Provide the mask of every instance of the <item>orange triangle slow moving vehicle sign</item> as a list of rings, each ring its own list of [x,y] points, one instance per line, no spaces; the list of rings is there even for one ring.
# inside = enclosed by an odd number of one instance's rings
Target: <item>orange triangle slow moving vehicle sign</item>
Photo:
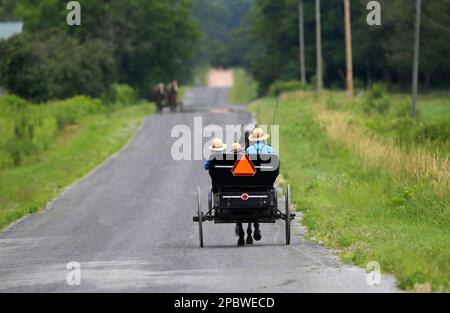
[[[236,163],[233,168],[232,172],[234,176],[254,176],[256,173],[256,168],[247,155],[243,155]]]

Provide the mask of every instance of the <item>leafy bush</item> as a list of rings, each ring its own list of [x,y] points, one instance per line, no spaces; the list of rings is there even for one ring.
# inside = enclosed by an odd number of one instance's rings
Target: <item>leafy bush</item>
[[[87,115],[96,113],[100,112],[102,108],[102,104],[101,100],[95,99],[90,98],[85,96],[78,96],[67,100],[57,101],[51,102],[45,105],[47,110],[55,117],[59,130],[63,129],[66,125],[78,123],[79,119]]]
[[[436,143],[446,145],[450,144],[450,120],[443,120],[441,121],[437,121],[423,125],[418,129],[415,134],[415,138],[418,143]]]
[[[57,130],[56,124],[56,120],[50,113],[38,106],[34,106],[26,101],[15,96],[4,96],[0,98],[0,119],[1,123],[0,130],[0,168],[20,164],[24,156],[37,151],[41,151],[48,148]]]
[[[112,87],[114,87],[115,103],[119,105],[126,106],[135,104],[138,100],[138,95],[136,91],[130,86],[125,84],[116,84]]]
[[[278,96],[283,93],[292,91],[303,90],[308,90],[310,89],[308,85],[303,83],[300,81],[290,80],[292,81],[275,81],[271,86],[269,90],[270,95],[273,96]]]
[[[362,102],[363,108],[364,113],[371,115],[376,114],[380,114],[384,115],[388,113],[390,108],[390,99],[387,93],[387,88],[385,84],[381,83],[374,83],[371,87],[368,93],[367,100]]]
[[[407,97],[402,98],[398,102],[392,103],[389,110],[389,114],[394,117],[398,118],[411,117],[412,107],[411,109],[412,103],[411,98]],[[420,114],[419,110],[418,112],[417,111],[418,115]]]
[[[38,105],[34,105],[18,97],[9,95],[0,97],[0,169],[7,167],[19,165],[25,156],[48,149],[58,131],[62,129],[67,125],[76,123],[84,116],[97,113],[103,110],[102,101],[83,96],[76,97],[62,101],[57,101],[46,104]]]
[[[45,32],[33,34],[25,33],[18,35],[0,43],[0,84],[10,92],[33,102],[43,102],[55,99],[64,99],[82,94],[100,98],[110,93],[112,84],[115,78],[115,62],[105,43],[99,40],[90,40],[82,44],[58,30],[50,30]]]

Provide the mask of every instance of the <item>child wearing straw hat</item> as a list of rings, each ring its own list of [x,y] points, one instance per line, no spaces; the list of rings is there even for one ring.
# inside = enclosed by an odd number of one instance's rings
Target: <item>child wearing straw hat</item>
[[[263,129],[259,128],[255,128],[251,135],[249,136],[249,140],[250,142],[254,142],[254,144],[248,148],[247,149],[247,154],[272,154],[273,152],[273,148],[265,143],[265,142],[270,136],[269,134],[265,134]]]
[[[217,154],[222,153],[227,149],[227,145],[223,143],[223,140],[219,138],[215,138],[212,143],[209,147],[213,154]],[[205,170],[209,170],[210,168],[210,160],[209,160],[205,162],[204,167]]]
[[[231,153],[239,153],[243,151],[244,149],[241,145],[240,143],[236,142],[231,145]]]

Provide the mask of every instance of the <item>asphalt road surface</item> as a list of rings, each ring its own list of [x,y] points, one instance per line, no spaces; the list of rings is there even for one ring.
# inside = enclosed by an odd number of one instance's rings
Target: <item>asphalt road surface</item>
[[[383,275],[380,287],[367,285],[365,270],[343,264],[328,250],[303,238],[305,230],[295,221],[293,245],[284,246],[284,224],[262,225],[263,240],[252,246],[238,248],[233,225],[205,224],[205,249],[198,248],[198,225],[191,220],[196,208],[196,189],[199,185],[203,191],[205,204],[209,178],[202,168],[203,161],[173,161],[170,152],[175,139],[171,137],[172,128],[178,124],[193,125],[195,116],[203,116],[203,125],[251,123],[252,115],[227,104],[228,92],[227,88],[194,88],[188,90],[185,99],[187,113],[166,113],[149,117],[127,147],[85,178],[79,181],[51,203],[46,211],[25,218],[0,234],[0,292],[308,292],[396,292],[395,279]],[[67,264],[72,261],[78,262],[81,267],[80,285],[69,286],[67,278],[79,277],[67,268]]]

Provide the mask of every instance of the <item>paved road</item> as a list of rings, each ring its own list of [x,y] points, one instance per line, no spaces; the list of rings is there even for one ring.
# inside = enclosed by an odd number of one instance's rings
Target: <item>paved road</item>
[[[196,88],[186,91],[186,113],[166,114],[149,117],[126,149],[69,189],[52,203],[47,211],[30,216],[0,234],[0,292],[114,292],[118,291],[133,292],[333,292],[384,292],[396,291],[392,277],[383,277],[382,286],[368,287],[365,270],[344,265],[334,257],[330,251],[303,239],[304,229],[296,225],[292,247],[283,246],[284,239],[283,224],[263,225],[263,240],[252,247],[237,248],[233,225],[205,225],[206,249],[199,249],[197,227],[191,220],[196,204],[196,187],[200,186],[205,192],[209,185],[208,175],[202,169],[202,161],[173,161],[170,156],[171,146],[175,139],[171,137],[171,129],[178,124],[193,125],[194,117],[202,116],[204,124],[237,124],[251,121],[251,115],[243,111],[228,111],[227,89]],[[66,279],[69,272],[65,267],[72,260],[81,264],[81,286],[68,286]]]

